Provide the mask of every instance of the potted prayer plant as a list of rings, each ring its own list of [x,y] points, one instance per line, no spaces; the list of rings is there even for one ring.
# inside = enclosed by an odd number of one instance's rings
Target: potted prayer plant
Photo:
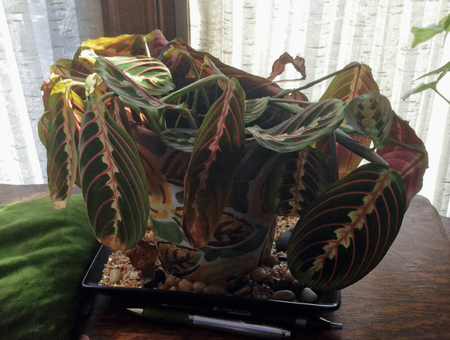
[[[287,62],[304,72],[303,60],[285,54],[275,62],[272,75],[267,79],[252,75],[224,64],[209,54],[195,51],[179,39],[168,42],[159,30],[146,35],[127,35],[85,41],[71,60],[59,60],[51,69],[52,76],[44,82],[42,89],[45,111],[39,123],[40,139],[47,149],[49,190],[55,209],[63,209],[69,199],[73,185],[81,187],[91,228],[101,243],[113,249],[135,249],[145,261],[154,263],[157,257],[164,268],[179,277],[187,277],[193,281],[220,282],[244,275],[270,255],[278,216],[299,216],[289,243],[287,253],[289,269],[295,278],[316,289],[325,290],[341,289],[358,281],[376,267],[394,241],[409,203],[422,186],[422,178],[427,165],[427,151],[411,127],[392,110],[388,99],[381,94],[368,66],[355,62],[329,76],[293,90],[283,90],[271,80],[282,72]],[[310,102],[301,91],[331,77],[331,83],[318,102]],[[154,243],[140,241],[149,227],[155,236]]]

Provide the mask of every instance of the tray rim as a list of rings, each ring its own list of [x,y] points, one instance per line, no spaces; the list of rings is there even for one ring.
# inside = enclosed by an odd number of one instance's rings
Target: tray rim
[[[184,292],[146,288],[100,286],[96,283],[101,279],[101,272],[108,257],[112,252],[109,248],[101,245],[96,255],[92,261],[82,281],[82,288],[90,292],[113,297],[126,304],[130,308],[157,307],[173,309],[196,313],[224,315],[242,315],[253,317],[260,315],[267,315],[268,310],[282,317],[291,317],[297,315],[331,312],[339,309],[341,304],[341,291],[319,292],[319,303],[312,303],[271,300],[266,300],[251,298]]]

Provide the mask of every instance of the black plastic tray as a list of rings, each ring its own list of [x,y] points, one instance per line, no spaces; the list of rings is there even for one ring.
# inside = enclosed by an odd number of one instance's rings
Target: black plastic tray
[[[276,300],[266,300],[251,298],[217,295],[212,295],[145,288],[131,288],[103,286],[97,284],[101,279],[103,267],[112,251],[108,248],[101,246],[82,282],[83,287],[91,292],[116,297],[129,308],[158,307],[168,308],[206,315],[217,315],[255,318],[269,313],[273,316],[292,318],[298,315],[307,315],[338,310],[341,302],[341,291],[323,292],[318,292],[318,299],[313,303],[280,301]]]

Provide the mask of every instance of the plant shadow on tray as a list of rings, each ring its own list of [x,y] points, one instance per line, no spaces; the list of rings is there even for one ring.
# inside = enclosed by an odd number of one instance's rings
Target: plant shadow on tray
[[[260,299],[248,297],[239,297],[228,295],[209,294],[156,289],[152,288],[134,288],[115,286],[105,286],[97,284],[102,278],[102,272],[112,252],[108,247],[102,246],[98,252],[83,280],[83,287],[91,292],[111,296],[125,302],[128,307],[147,307],[151,306],[177,309],[191,312],[233,316],[240,316],[257,317],[260,313],[265,314],[269,310],[271,315],[281,317],[292,317],[292,315],[309,314],[334,311],[339,309],[341,301],[340,291],[317,292],[317,299],[312,303],[293,301],[285,301],[269,299]]]

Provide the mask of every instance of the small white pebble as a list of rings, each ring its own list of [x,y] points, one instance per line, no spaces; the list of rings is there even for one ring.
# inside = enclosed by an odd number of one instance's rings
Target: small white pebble
[[[198,281],[193,283],[193,287],[192,287],[195,292],[198,293],[202,293],[204,289],[206,286],[206,284],[205,283],[201,281]]]
[[[178,285],[178,280],[176,278],[172,277],[168,277],[165,281],[165,286],[169,288],[173,287]]]
[[[290,271],[291,270],[287,270],[285,273],[284,277],[290,282],[292,283],[295,279]]]
[[[280,261],[279,260],[275,255],[271,254],[264,260],[264,263],[268,266],[273,266],[278,265]]]
[[[130,274],[130,278],[135,280],[139,278],[139,272],[135,270],[133,271],[131,271]]]
[[[317,298],[317,294],[311,289],[307,287],[305,287],[302,291],[300,295],[300,300],[304,302],[310,303],[315,301]]]
[[[292,291],[288,290],[281,290],[276,292],[275,291],[272,295],[272,298],[275,300],[289,301],[293,301],[295,299],[295,295]]]
[[[192,290],[192,286],[193,286],[192,282],[186,279],[182,279],[178,284],[178,287],[179,291],[186,292],[190,292]]]
[[[249,273],[251,280],[253,280],[255,282],[260,282],[266,279],[267,277],[267,273],[265,269],[261,267],[256,267]]]
[[[118,283],[121,279],[121,274],[119,269],[115,268],[111,270],[109,276],[111,284],[113,284]]]

